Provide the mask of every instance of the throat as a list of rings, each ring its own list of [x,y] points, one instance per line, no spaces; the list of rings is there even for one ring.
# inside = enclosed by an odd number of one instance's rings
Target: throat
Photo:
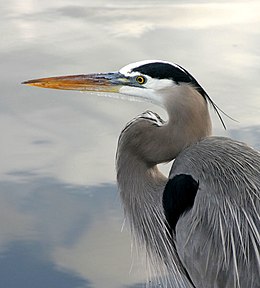
[[[146,252],[149,269],[148,278],[158,277],[159,283],[170,283],[170,287],[190,287],[186,278],[184,269],[180,261],[175,248],[174,240],[170,234],[167,225],[162,202],[163,192],[167,182],[167,178],[159,171],[157,166],[149,167],[132,158],[126,158],[125,155],[117,158],[117,177],[120,194],[124,209],[125,215],[130,225],[133,242],[136,248]]]
[[[135,168],[130,171],[129,166],[127,170],[121,171],[125,169],[118,169],[117,174],[120,191],[123,202],[126,204],[141,200],[143,202],[148,206],[159,200],[168,179],[158,170],[157,165],[151,168],[143,167],[136,165]]]
[[[171,256],[172,244],[171,240],[169,237],[162,204],[162,196],[167,179],[158,169],[156,165],[150,168],[142,164],[132,160],[130,165],[133,167],[129,167],[129,161],[127,169],[121,162],[122,159],[118,159],[117,180],[125,214],[130,226],[133,239],[138,248],[143,248],[146,252],[149,260],[156,265],[154,266],[161,270],[162,264],[172,260]],[[163,274],[162,271],[157,271],[153,274]]]
[[[140,212],[145,213],[144,209],[150,207],[155,203],[157,204],[161,201],[162,193],[167,182],[167,178],[159,171],[157,165],[149,167],[144,163],[138,160],[134,157],[128,157],[127,158],[125,154],[117,159],[117,180],[120,192],[121,197],[123,202],[126,214],[135,214],[137,213],[132,213],[132,209],[136,208],[137,203],[140,203]]]
[[[151,243],[151,240],[158,241],[158,237],[154,235],[166,233],[165,226],[165,220],[162,203],[162,195],[168,179],[159,171],[158,166],[148,167],[143,163],[141,163],[131,157],[131,160],[123,160],[121,156],[117,161],[117,177],[120,194],[122,201],[126,218],[129,222],[132,232],[135,237],[138,244],[144,246],[149,250],[154,247],[147,247],[153,245],[159,246],[159,243]],[[127,163],[127,167],[123,163]]]

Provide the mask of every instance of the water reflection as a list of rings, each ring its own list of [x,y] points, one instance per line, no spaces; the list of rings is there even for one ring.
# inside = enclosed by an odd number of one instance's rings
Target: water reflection
[[[122,276],[129,271],[131,265],[130,260],[130,240],[127,233],[120,232],[123,217],[118,198],[116,186],[111,184],[88,187],[63,183],[54,178],[48,177],[40,177],[33,172],[23,171],[15,171],[8,173],[20,181],[0,181],[0,188],[0,225],[1,229],[0,244],[0,276],[5,287],[105,287],[145,287],[145,283],[139,284],[124,286]],[[231,136],[239,140],[245,140],[256,148],[260,148],[260,125],[237,130],[230,131]],[[138,272],[138,262],[136,267],[132,271]],[[157,287],[153,282],[148,287]],[[111,274],[118,279],[111,279]]]
[[[260,89],[258,84],[260,68],[259,53],[259,1],[226,2],[188,1],[152,0],[137,1],[101,0],[95,1],[75,0],[72,5],[70,0],[44,1],[0,1],[2,15],[0,22],[2,33],[0,49],[1,74],[0,117],[1,140],[0,145],[0,280],[0,287],[95,287],[102,288],[143,287],[147,276],[139,261],[131,262],[131,242],[127,229],[121,231],[123,216],[116,189],[114,162],[117,138],[124,124],[141,112],[150,109],[165,117],[165,113],[159,108],[146,103],[121,102],[68,91],[50,91],[21,87],[20,82],[28,79],[46,76],[107,71],[113,71],[128,63],[143,59],[165,59],[179,63],[192,72],[214,100],[222,109],[241,123],[236,123],[225,119],[228,129],[226,133],[213,113],[215,134],[232,136],[260,149],[259,102]],[[151,282],[150,287],[157,286]]]
[[[53,178],[42,178],[30,172],[23,171],[11,173],[20,178],[19,182],[10,182],[6,181],[0,182],[0,204],[7,208],[1,211],[2,216],[0,222],[2,233],[0,246],[1,254],[0,268],[6,266],[0,273],[6,273],[4,279],[7,287],[30,287],[41,287],[33,284],[43,280],[49,272],[48,281],[43,282],[49,287],[103,287],[119,287],[119,283],[123,284],[130,281],[123,282],[131,266],[130,255],[130,240],[127,232],[121,232],[123,218],[115,185],[110,184],[88,187],[63,183]],[[11,277],[17,269],[17,277]],[[88,280],[89,276],[92,280],[92,286]],[[111,280],[112,275],[117,278]],[[67,286],[61,284],[65,281]],[[119,265],[120,261],[125,262]],[[23,276],[25,280],[21,281]]]
[[[39,242],[20,241],[9,242],[1,256],[0,267],[1,287],[7,287],[11,288],[18,287],[24,288],[33,287],[45,288],[50,287],[77,288],[80,287],[89,288],[93,287],[88,280],[70,271],[60,270],[46,254],[47,247]]]
[[[247,143],[253,147],[258,150],[260,150],[260,126],[252,126],[250,127],[244,127],[240,129],[230,130],[229,133],[230,137]]]

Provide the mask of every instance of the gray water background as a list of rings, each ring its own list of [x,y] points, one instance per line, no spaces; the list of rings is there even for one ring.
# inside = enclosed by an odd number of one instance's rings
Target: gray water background
[[[131,242],[127,225],[123,225],[123,215],[116,187],[114,161],[118,136],[125,123],[143,111],[150,109],[165,117],[165,112],[152,104],[120,101],[77,92],[40,89],[22,86],[21,82],[29,79],[48,76],[108,71],[114,71],[129,63],[145,59],[161,59],[178,63],[190,71],[202,85],[214,101],[228,114],[240,122],[234,122],[224,117],[228,130],[224,130],[213,111],[214,134],[228,136],[244,141],[255,148],[260,149],[260,1],[254,1],[120,1],[58,0],[54,1],[18,0],[0,1],[0,67],[0,122],[1,135],[0,146],[0,288],[76,288],[90,287],[105,288],[142,287],[147,278],[143,264],[135,257],[131,260]],[[162,165],[161,169],[167,174],[170,165]]]

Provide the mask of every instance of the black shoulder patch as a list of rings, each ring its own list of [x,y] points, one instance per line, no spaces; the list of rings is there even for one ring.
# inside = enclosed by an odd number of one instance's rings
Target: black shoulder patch
[[[163,205],[164,211],[170,230],[175,232],[176,225],[178,220],[183,213],[191,209],[194,203],[194,200],[198,190],[199,183],[193,179],[191,175],[180,174],[169,180],[166,185],[164,190],[163,197]]]

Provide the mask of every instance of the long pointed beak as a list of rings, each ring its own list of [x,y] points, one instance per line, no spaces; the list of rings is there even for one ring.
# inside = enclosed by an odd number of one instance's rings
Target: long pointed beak
[[[128,80],[125,76],[118,72],[111,72],[107,73],[102,73],[83,75],[79,75],[63,76],[43,78],[26,81],[22,83],[30,86],[34,86],[44,88],[58,89],[67,90],[90,91],[103,92],[111,92],[118,93],[121,86],[127,84]]]

